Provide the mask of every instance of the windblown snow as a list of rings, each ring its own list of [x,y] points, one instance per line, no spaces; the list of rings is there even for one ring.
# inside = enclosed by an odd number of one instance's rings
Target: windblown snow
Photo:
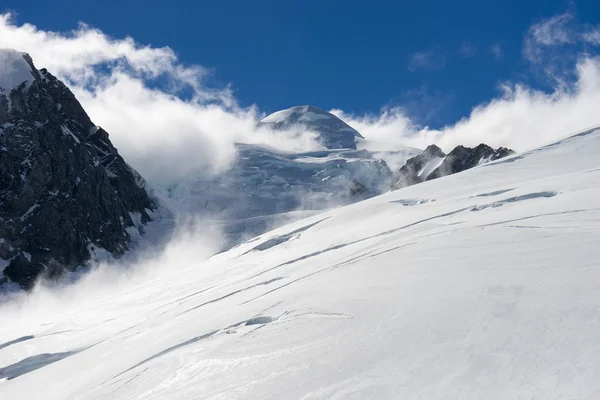
[[[170,265],[164,276],[106,290],[105,294],[63,299],[32,295],[25,310],[8,303],[1,310],[0,343],[0,396],[4,399],[376,399],[421,398],[427,399],[592,398],[600,393],[600,263],[598,248],[600,241],[600,129],[583,133],[548,146],[316,215],[270,232],[202,262],[189,259],[182,265]]]
[[[435,170],[442,164],[446,157],[434,157],[433,159],[426,163],[424,167],[419,171],[418,176],[424,180]]]

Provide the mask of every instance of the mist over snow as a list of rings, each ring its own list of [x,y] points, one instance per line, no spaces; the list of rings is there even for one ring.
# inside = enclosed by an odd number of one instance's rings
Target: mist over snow
[[[96,251],[96,259],[88,265],[70,273],[59,281],[49,280],[42,277],[30,292],[19,290],[16,286],[0,293],[0,314],[14,321],[26,320],[34,316],[43,316],[58,310],[68,310],[76,304],[83,306],[92,302],[105,301],[127,293],[135,288],[173,278],[182,271],[199,264],[221,250],[222,233],[218,226],[208,225],[200,218],[188,215],[171,216],[167,214],[146,226],[144,237],[133,235],[134,247],[121,258],[115,259],[111,254],[100,249]]]

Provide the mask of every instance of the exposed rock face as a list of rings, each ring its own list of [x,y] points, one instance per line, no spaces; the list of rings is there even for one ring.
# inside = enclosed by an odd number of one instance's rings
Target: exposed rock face
[[[486,144],[481,144],[474,148],[470,148],[462,146],[457,146],[447,155],[435,145],[431,145],[421,154],[408,160],[404,166],[395,174],[393,188],[396,189],[460,172],[510,155],[515,151],[502,147],[495,150]]]
[[[443,160],[445,153],[438,147],[434,145],[429,145],[421,154],[409,159],[396,175],[394,181],[394,188],[399,188],[416,184],[424,181],[427,174],[426,167],[432,165],[437,160]]]
[[[515,151],[502,147],[495,150],[486,144],[481,144],[474,148],[469,148],[462,146],[458,146],[451,151],[446,157],[440,166],[425,178],[429,180],[456,173],[472,168],[480,164],[483,164],[505,157],[514,153]]]
[[[259,124],[269,126],[274,129],[283,130],[295,126],[300,126],[308,130],[315,132],[319,135],[318,139],[321,144],[328,149],[356,149],[356,138],[363,138],[359,132],[334,115],[315,106],[306,105],[304,106],[297,106],[271,114],[262,120]]]
[[[127,165],[110,141],[106,131],[94,125],[71,91],[61,82],[44,69],[37,71],[28,55],[9,50],[0,50],[0,56],[18,63],[17,57],[24,59],[29,69],[29,79],[12,87],[0,87],[0,256],[8,265],[4,270],[4,276],[25,288],[29,288],[41,273],[54,277],[85,263],[96,248],[102,248],[115,255],[120,255],[129,247],[131,229],[150,220],[149,212],[157,207],[144,188],[144,182],[137,172]],[[5,73],[0,62],[0,77]]]

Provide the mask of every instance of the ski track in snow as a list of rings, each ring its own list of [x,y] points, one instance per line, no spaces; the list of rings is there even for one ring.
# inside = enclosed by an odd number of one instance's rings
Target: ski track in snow
[[[428,399],[595,398],[600,392],[600,262],[598,249],[600,216],[600,131],[589,131],[542,148],[314,216],[277,229],[204,261],[167,271],[164,276],[118,289],[99,299],[35,305],[31,312],[13,310],[10,304],[0,308],[2,320],[11,322],[0,327],[0,399],[303,399],[424,398]]]

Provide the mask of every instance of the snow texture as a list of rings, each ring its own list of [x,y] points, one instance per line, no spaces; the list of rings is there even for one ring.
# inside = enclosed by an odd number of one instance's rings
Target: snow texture
[[[326,149],[357,149],[357,140],[365,139],[359,133],[336,116],[315,106],[306,105],[304,106],[297,106],[284,110],[279,111],[272,114],[260,121],[259,125],[268,126],[276,130],[281,129],[285,130],[293,126],[302,128],[318,135],[318,140]]]
[[[436,169],[442,164],[446,157],[436,157],[434,158],[428,162],[426,164],[420,172],[419,170],[418,176],[424,180]]]
[[[264,118],[261,122],[266,123],[278,123],[286,121],[295,111],[293,108],[289,108],[291,109],[281,110],[276,112]]]
[[[0,49],[0,71],[3,71],[0,75],[0,94],[9,94],[16,87],[25,82],[30,85],[34,78],[31,67],[24,58],[25,53],[21,53],[11,49]]]
[[[391,172],[384,162],[374,158],[367,150],[327,150],[305,153],[278,153],[260,146],[244,144],[238,144],[238,161],[231,169],[215,177],[184,180],[175,184],[157,185],[156,190],[170,208],[180,213],[201,216],[205,221],[222,227],[227,237],[225,248],[238,243],[244,238],[249,238],[302,217],[341,205],[349,204],[387,191],[391,185]],[[352,184],[356,181],[364,186],[367,190],[359,195],[351,195]]]
[[[600,260],[598,256],[600,209],[600,131],[588,131],[555,144],[317,215],[272,231],[206,261],[175,268],[160,279],[150,279],[104,295],[20,313],[0,328],[0,394],[3,399],[432,399],[502,399],[515,398],[576,399],[596,398],[600,392]],[[10,304],[0,309],[0,316],[13,316]]]

